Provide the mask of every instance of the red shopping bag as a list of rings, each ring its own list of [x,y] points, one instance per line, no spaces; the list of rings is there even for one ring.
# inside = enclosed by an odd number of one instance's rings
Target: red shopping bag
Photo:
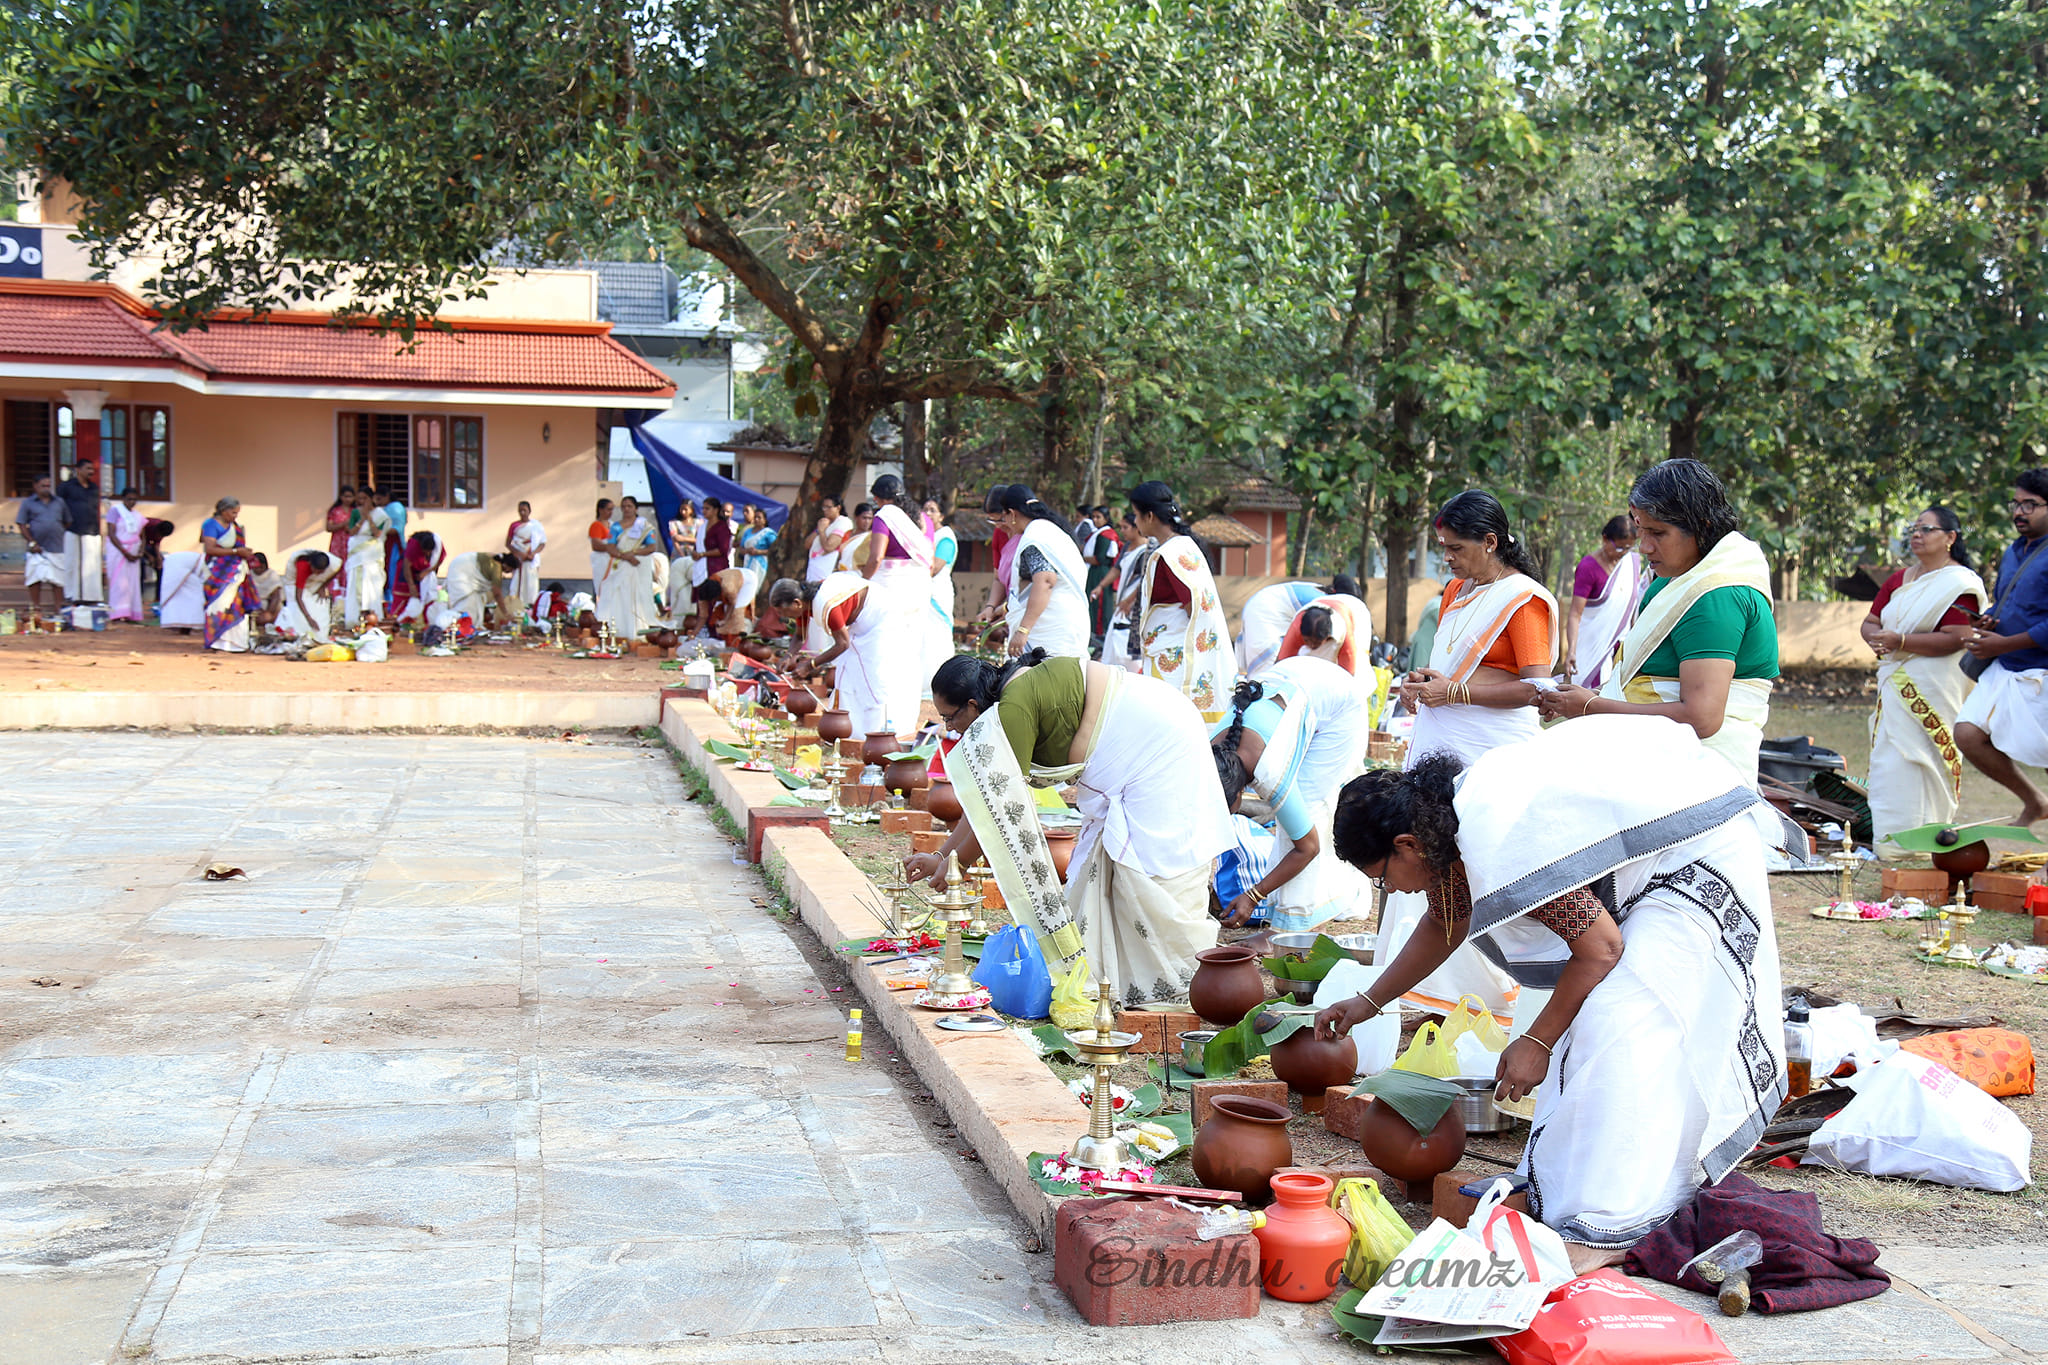
[[[1491,1340],[1509,1365],[1736,1365],[1736,1359],[1704,1318],[1634,1283],[1613,1270],[1603,1269],[1567,1282],[1551,1293],[1528,1329]]]

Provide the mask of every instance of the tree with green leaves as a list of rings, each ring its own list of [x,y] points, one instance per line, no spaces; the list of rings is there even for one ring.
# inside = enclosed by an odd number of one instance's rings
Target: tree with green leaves
[[[28,4],[0,39],[9,78],[0,101],[0,141],[18,167],[68,181],[81,198],[80,232],[102,258],[147,251],[164,263],[149,288],[173,327],[194,327],[222,308],[276,309],[345,288],[359,309],[409,333],[451,299],[477,294],[494,262],[563,260],[624,231],[680,241],[714,259],[787,331],[786,379],[821,429],[800,501],[841,492],[880,411],[949,397],[1032,402],[1168,331],[1199,333],[1215,277],[1218,209],[1246,184],[1232,132],[1262,114],[1246,101],[1278,49],[1266,37],[1292,19],[1280,0],[1214,0],[1188,5],[1077,0],[975,0],[934,8],[844,0],[682,0],[566,6],[547,0],[396,6],[368,0],[109,0],[89,5]]]

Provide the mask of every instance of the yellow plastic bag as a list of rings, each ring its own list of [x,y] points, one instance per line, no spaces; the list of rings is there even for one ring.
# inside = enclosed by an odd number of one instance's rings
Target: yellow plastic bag
[[[1379,1190],[1376,1180],[1351,1178],[1338,1181],[1329,1202],[1351,1225],[1352,1231],[1344,1266],[1345,1277],[1355,1288],[1368,1289],[1384,1274],[1388,1265],[1405,1250],[1416,1236]]]
[[[1460,1036],[1467,1032],[1474,1033],[1489,1051],[1497,1053],[1504,1050],[1509,1040],[1506,1032],[1477,995],[1467,994],[1462,997],[1447,1019],[1442,1031],[1445,1042],[1454,1045]]]
[[[1096,1006],[1086,957],[1078,955],[1067,972],[1055,976],[1049,1018],[1058,1027],[1064,1030],[1076,1030],[1088,1027],[1094,1021]]]
[[[1461,1074],[1450,1036],[1431,1020],[1418,1029],[1409,1047],[1391,1068],[1441,1078],[1449,1078]]]
[[[352,662],[355,656],[353,650],[345,645],[329,643],[315,646],[307,651],[306,658],[307,662]]]

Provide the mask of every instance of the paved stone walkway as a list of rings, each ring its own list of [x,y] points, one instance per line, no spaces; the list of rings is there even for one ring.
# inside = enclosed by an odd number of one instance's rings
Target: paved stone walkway
[[[1268,1302],[1257,1321],[1103,1332],[1079,1323],[992,1182],[962,1158],[916,1083],[900,1084],[880,1035],[860,1065],[839,1056],[843,995],[813,967],[658,751],[521,740],[391,737],[181,737],[24,734],[0,743],[0,1214],[0,1365],[342,1360],[413,1365],[651,1365],[658,1361],[1362,1360],[1316,1310]],[[1976,1327],[1914,1290],[1810,1319],[1747,1319],[1722,1330],[1746,1361],[2001,1359],[2048,1348],[2040,1256],[1903,1250],[1900,1263]],[[249,880],[207,884],[199,873],[217,859],[246,868]]]

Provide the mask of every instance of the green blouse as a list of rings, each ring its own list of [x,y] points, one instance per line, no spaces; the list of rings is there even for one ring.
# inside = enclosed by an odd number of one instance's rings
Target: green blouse
[[[1020,768],[1028,774],[1034,763],[1041,767],[1065,766],[1085,708],[1085,675],[1080,658],[1062,655],[1021,671],[1004,688],[997,711],[1000,723],[1012,747]]]
[[[1736,678],[1773,679],[1779,676],[1778,638],[1773,611],[1769,600],[1753,587],[1733,584],[1703,593],[1645,662],[1641,673],[1654,677],[1677,678],[1683,661],[1708,658],[1733,660]],[[1672,579],[1656,578],[1642,597],[1641,609],[1645,609]]]

